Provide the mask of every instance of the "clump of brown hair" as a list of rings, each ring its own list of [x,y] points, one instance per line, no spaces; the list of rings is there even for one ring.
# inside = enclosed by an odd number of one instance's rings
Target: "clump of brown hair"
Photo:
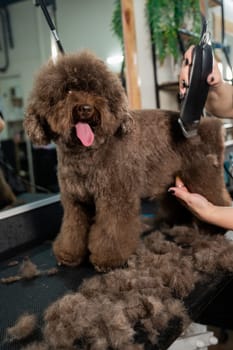
[[[36,315],[32,314],[25,313],[25,314],[19,317],[14,326],[7,328],[7,334],[8,338],[10,341],[17,340],[21,340],[26,338],[30,336],[35,331],[37,324],[37,319]]]
[[[43,271],[39,270],[35,263],[32,262],[29,258],[30,257],[25,257],[20,267],[17,275],[6,277],[0,279],[0,282],[4,284],[8,284],[16,282],[22,280],[30,280],[39,276],[43,275],[52,276],[58,273],[58,271],[59,271],[57,267],[53,267]]]
[[[23,262],[21,266],[20,267],[20,274],[23,280],[24,279],[31,279],[36,277],[40,275],[41,272],[40,272],[35,264],[27,257],[26,257]]]
[[[51,304],[45,311],[43,333],[43,342],[33,344],[24,350],[69,350],[79,346],[84,350],[106,350],[110,348],[116,350],[142,350],[144,345],[137,341],[138,332],[142,330],[151,346],[159,344],[160,336],[170,323],[175,320],[180,333],[188,326],[191,321],[186,310],[184,301],[205,274],[211,275],[217,271],[232,271],[233,245],[222,236],[214,236],[202,235],[193,228],[182,226],[177,226],[172,228],[153,232],[142,240],[136,252],[128,261],[128,267],[116,269],[104,274],[99,274],[83,282],[78,292],[68,294]]]

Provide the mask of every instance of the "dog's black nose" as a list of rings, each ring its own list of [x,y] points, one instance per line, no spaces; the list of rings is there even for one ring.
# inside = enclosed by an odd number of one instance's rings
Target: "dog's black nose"
[[[93,106],[85,104],[81,104],[83,105],[79,105],[77,108],[78,115],[82,118],[82,117],[87,118],[93,117],[92,116],[94,112],[94,110]]]

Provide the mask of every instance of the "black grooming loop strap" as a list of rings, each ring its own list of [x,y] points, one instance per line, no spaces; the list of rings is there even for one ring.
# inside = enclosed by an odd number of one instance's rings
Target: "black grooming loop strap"
[[[64,54],[65,52],[62,45],[57,32],[55,26],[47,9],[47,7],[44,1],[45,0],[38,0],[38,2],[43,12],[50,29],[53,35],[59,49],[60,53]]]

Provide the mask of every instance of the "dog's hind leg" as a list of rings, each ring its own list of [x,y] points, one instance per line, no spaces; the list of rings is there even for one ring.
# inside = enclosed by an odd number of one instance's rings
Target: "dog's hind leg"
[[[184,167],[181,173],[181,177],[188,189],[192,192],[201,194],[214,204],[220,206],[231,206],[232,200],[226,188],[224,177],[224,142],[222,130],[222,126],[219,121],[214,119],[213,120],[205,119],[200,126],[200,143],[195,147],[190,144],[189,153],[192,154],[192,158],[190,157],[183,160]],[[225,231],[213,225],[212,225],[199,222],[198,225],[203,232],[210,233],[220,233]]]
[[[140,201],[135,194],[135,198],[131,193],[122,193],[119,186],[119,191],[118,195],[107,200],[103,198],[96,203],[96,221],[92,226],[90,231],[88,247],[91,253],[90,258],[91,261],[96,268],[100,270],[106,270],[124,265],[127,261],[130,255],[136,251],[141,231],[140,210]]]
[[[64,215],[60,232],[57,237],[53,244],[53,250],[58,263],[71,266],[76,266],[80,264],[86,256],[87,252],[87,237],[90,226],[90,219],[85,209],[80,205],[71,201],[66,199],[63,203],[64,209]]]

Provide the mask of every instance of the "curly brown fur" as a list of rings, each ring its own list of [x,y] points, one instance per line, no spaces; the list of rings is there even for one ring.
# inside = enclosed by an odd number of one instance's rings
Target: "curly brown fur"
[[[103,295],[89,300],[84,297],[81,294],[77,293],[66,296],[48,308],[45,315],[45,319],[46,323],[44,332],[45,338],[55,349],[59,346],[66,348],[71,348],[77,340],[81,341],[81,339],[85,340],[86,345],[98,343],[101,339],[102,349],[107,349],[109,345],[116,349],[120,349],[124,346],[131,343],[134,332],[123,312],[123,304],[119,302],[113,304],[107,297]],[[57,334],[57,330],[59,327],[59,334]]]
[[[20,267],[19,271],[20,275],[22,278],[27,280],[32,279],[40,275],[41,273],[38,269],[36,265],[28,258],[28,257],[24,259]]]
[[[218,257],[218,269],[220,269],[223,271],[228,271],[232,273],[233,271],[233,256],[232,252],[233,250],[233,246],[231,242],[231,246],[226,247],[224,251],[223,249],[222,253],[221,251]]]
[[[156,231],[145,237],[134,254],[130,257],[128,267],[124,269],[116,269],[106,274],[101,274],[84,281],[78,292],[66,295],[49,306],[45,313],[44,322],[44,343],[30,345],[28,349],[37,349],[64,350],[74,350],[79,346],[84,350],[106,350],[110,348],[116,350],[143,349],[143,344],[138,344],[136,339],[137,329],[143,330],[151,344],[158,344],[160,336],[172,320],[176,320],[183,331],[190,322],[188,315],[183,302],[194,288],[196,283],[203,279],[203,273],[213,275],[218,271],[233,272],[233,247],[232,242],[227,241],[225,237],[218,235],[212,236],[196,234],[196,230],[183,226],[176,226],[162,232]],[[160,244],[156,252],[156,244],[157,240]],[[166,238],[174,239],[168,243]],[[182,238],[180,242],[179,238],[179,232]],[[193,241],[189,240],[192,235]]]
[[[233,260],[232,256],[233,248],[233,244],[227,241],[225,237],[218,236],[215,240],[210,236],[208,241],[204,241],[201,239],[198,241],[194,242],[193,248],[193,253],[195,261],[195,267],[199,270],[204,272],[213,273],[219,270],[223,270],[227,269],[230,272],[233,268]]]
[[[222,126],[220,120],[204,118],[199,127],[198,136],[188,140],[183,136],[177,121],[179,114],[174,112],[157,110],[130,111],[124,90],[115,74],[108,70],[103,62],[90,53],[84,52],[79,54],[63,55],[55,64],[51,61],[43,67],[39,73],[29,100],[24,126],[31,140],[37,144],[45,144],[53,141],[57,144],[58,162],[58,175],[64,214],[61,230],[52,247],[58,262],[69,265],[79,265],[90,252],[90,261],[100,269],[122,266],[137,248],[142,227],[139,216],[141,198],[155,198],[161,201],[159,218],[172,224],[196,221],[191,214],[166,192],[173,183],[176,175],[180,175],[190,190],[201,193],[214,203],[220,205],[230,205],[230,198],[225,187],[223,173],[223,152],[224,148]],[[207,224],[203,230],[209,232],[221,231]],[[205,225],[197,222],[198,226]]]
[[[231,273],[233,269],[233,245],[232,241],[228,241],[225,236],[217,235],[203,235],[195,229],[183,226],[174,226],[173,228],[164,230],[163,233],[172,238],[178,244],[179,248],[183,247],[186,249],[182,249],[182,254],[186,253],[185,254],[192,258],[192,262],[194,271],[200,271],[210,273],[214,273],[219,270],[226,270]],[[185,264],[187,267],[187,260]],[[181,259],[187,258],[186,256]]]
[[[74,350],[79,346],[84,350],[106,350],[110,348],[114,350],[131,349],[143,349],[142,344],[138,344],[137,338],[138,332],[143,331],[148,337],[142,341],[148,341],[158,346],[159,338],[167,328],[169,322],[175,320],[181,332],[186,328],[190,321],[184,302],[195,287],[196,283],[202,281],[206,274],[216,276],[216,272],[233,272],[233,245],[222,236],[218,235],[196,235],[196,231],[183,226],[177,226],[162,232],[155,231],[141,241],[136,252],[130,257],[128,267],[124,269],[116,269],[106,274],[99,274],[83,282],[78,292],[66,295],[49,306],[45,312],[44,323],[43,340],[50,350]],[[166,236],[174,239],[169,244],[165,244],[161,250],[162,242],[167,243]],[[176,241],[176,237],[179,237],[179,229],[182,237],[182,243]],[[159,249],[156,253],[156,244],[159,240]],[[211,260],[207,256],[207,249],[211,256]],[[193,242],[189,242],[192,234]]]
[[[30,336],[35,331],[37,324],[37,317],[33,314],[25,314],[21,316],[20,316],[15,325],[7,329],[7,335],[10,341],[24,339]]]
[[[101,339],[102,350],[107,349],[109,346],[114,349],[121,349],[134,343],[134,337],[135,332],[134,327],[139,320],[150,335],[155,341],[155,335],[166,328],[169,320],[174,317],[174,310],[169,306],[173,301],[163,304],[158,297],[139,295],[137,302],[129,304],[122,298],[112,301],[106,295],[102,295],[89,299],[83,299],[82,295],[78,293],[64,297],[59,301],[50,306],[46,312],[44,334],[46,341],[54,349],[60,346],[66,349],[71,348],[77,340],[83,340],[83,348],[88,349],[91,345],[95,348],[94,344],[98,343]],[[181,306],[180,304],[179,314],[175,316],[181,317]],[[182,319],[186,319],[187,315],[182,315]],[[176,305],[181,302],[177,301]]]
[[[160,269],[165,262],[158,253],[157,255],[141,244],[138,254],[132,256],[131,266],[126,269],[118,269],[103,275],[96,276],[84,282],[79,290],[79,293],[67,295],[49,307],[45,315],[45,340],[54,348],[61,346],[71,349],[76,339],[84,340],[83,348],[88,350],[88,347],[107,349],[110,345],[114,349],[123,349],[134,345],[133,336],[135,332],[134,328],[139,321],[147,333],[151,343],[156,344],[156,337],[167,325],[170,319],[175,316],[181,319],[185,327],[188,317],[180,301],[172,298],[173,287],[169,282],[173,274],[173,269],[166,268],[167,279],[163,278],[165,273],[160,273]],[[168,253],[164,252],[163,257],[169,258],[175,264],[170,255],[168,247]],[[153,244],[157,238],[156,232],[150,239]],[[192,277],[193,270],[188,263],[189,272]],[[192,282],[189,287],[189,292],[193,287]],[[55,330],[59,328],[59,335]],[[180,263],[180,268],[184,267]]]
[[[57,271],[59,271],[57,267],[53,267],[46,270],[39,270],[35,264],[27,257],[26,257],[21,264],[17,275],[5,277],[0,279],[0,282],[4,284],[8,284],[16,282],[22,280],[30,280],[40,276],[46,275],[47,276],[53,276],[59,272]],[[13,261],[9,266],[14,266],[20,262]]]

